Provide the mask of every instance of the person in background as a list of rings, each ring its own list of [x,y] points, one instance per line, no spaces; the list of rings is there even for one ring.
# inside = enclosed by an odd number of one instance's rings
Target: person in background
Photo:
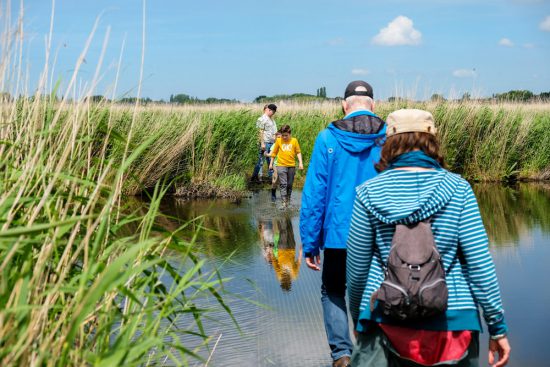
[[[259,174],[263,165],[264,158],[268,165],[270,165],[271,161],[270,157],[264,155],[265,151],[269,152],[275,140],[275,135],[277,131],[277,127],[273,117],[277,110],[277,106],[274,104],[266,104],[264,107],[262,116],[257,119],[256,126],[258,130],[259,144],[259,150],[258,159],[251,178],[251,182],[261,182]],[[268,175],[271,181],[271,170]]]
[[[274,203],[276,200],[276,190],[278,186],[279,182],[277,171],[277,170],[270,169],[271,172],[272,170],[272,178],[271,195],[271,199]],[[269,152],[264,152],[265,155],[270,157],[273,152],[274,145],[273,144]],[[275,140],[281,138],[281,130],[277,130],[275,137]],[[276,167],[277,163],[277,162],[277,157],[273,158],[274,164],[272,165]]]
[[[347,278],[350,312],[358,334],[356,347],[351,362],[354,367],[369,366],[411,366],[426,365],[449,366],[479,366],[479,335],[481,324],[478,307],[482,310],[490,334],[489,349],[489,364],[500,367],[507,364],[511,351],[507,336],[507,330],[495,268],[488,247],[488,240],[475,196],[469,183],[458,175],[446,170],[437,137],[433,116],[429,112],[415,109],[403,109],[391,113],[387,119],[387,136],[377,168],[381,174],[358,187],[347,241]],[[396,225],[403,224],[410,227],[420,222],[430,223],[436,247],[441,259],[448,293],[446,310],[424,318],[400,319],[393,317],[377,296],[377,292],[385,278],[389,254]],[[435,282],[421,288],[419,293],[426,292],[425,297],[430,297],[430,287],[435,287]],[[498,352],[498,362],[494,357]]]
[[[271,156],[272,158],[277,157],[277,165],[276,167],[279,180],[279,185],[284,208],[288,206],[290,202],[295,174],[296,166],[296,158],[298,158],[298,169],[303,170],[302,156],[300,146],[297,139],[291,136],[291,129],[289,125],[285,125],[281,127],[281,138],[276,140]],[[270,163],[269,170],[273,169],[273,160]]]
[[[380,145],[385,135],[385,122],[374,114],[373,88],[365,81],[353,81],[346,87],[342,104],[345,116],[342,120],[332,122],[316,139],[303,190],[300,217],[300,233],[307,266],[316,271],[321,271],[320,250],[324,248],[321,295],[325,327],[334,367],[344,367],[349,365],[353,345],[351,340],[345,299],[346,283],[346,243],[356,186],[377,174],[374,165],[380,157]]]

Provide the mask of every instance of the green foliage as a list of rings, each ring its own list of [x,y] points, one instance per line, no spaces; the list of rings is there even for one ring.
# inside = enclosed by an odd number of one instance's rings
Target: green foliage
[[[155,131],[158,135],[152,145],[129,169],[130,175],[137,180],[126,182],[125,189],[126,193],[140,193],[144,188],[153,187],[162,176],[176,178],[176,191],[182,192],[191,187],[203,187],[211,196],[218,187],[220,196],[232,190],[239,192],[243,187],[257,159],[257,133],[255,122],[262,110],[262,104],[253,107],[213,108],[193,107],[175,111],[151,108],[146,108],[137,115],[134,137],[137,144],[145,140]],[[393,103],[377,104],[377,112],[383,119],[393,110],[401,108],[420,108],[429,110],[434,114],[448,165],[450,169],[474,180],[490,180],[535,179],[544,175],[550,168],[550,115],[544,107],[540,110],[527,106],[523,107],[444,102],[427,104],[395,99]],[[342,117],[341,107],[335,102],[320,105],[312,104],[281,105],[275,117],[278,127],[288,123],[301,146],[306,170],[297,172],[296,187],[303,183],[317,134],[331,122]],[[113,117],[115,131],[123,132],[128,128],[129,118],[119,111]],[[115,148],[113,154],[122,153]]]
[[[534,95],[531,91],[525,90],[511,90],[511,91],[504,93],[495,95],[495,98],[500,101],[506,101],[525,102],[531,100],[534,96]]]
[[[124,205],[127,199],[121,196],[121,184],[132,181],[131,170],[149,154],[160,133],[153,131],[134,131],[131,127],[133,110],[102,107],[87,103],[59,105],[54,99],[38,97],[0,104],[0,113],[6,117],[0,130],[0,189],[2,193],[0,200],[0,365],[5,366],[96,366],[188,365],[192,362],[203,362],[209,338],[200,321],[212,311],[225,310],[232,316],[224,299],[223,279],[213,270],[207,270],[193,243],[178,239],[176,235],[186,224],[168,230],[158,226],[160,201],[166,193],[165,176],[159,176],[151,187],[150,201],[143,211],[134,212]],[[195,335],[196,341],[192,347],[180,340],[181,334]],[[150,113],[142,113],[139,120],[148,125],[157,117]],[[178,261],[172,261],[167,249],[175,252]],[[128,137],[141,134],[139,141],[127,141]],[[128,142],[128,153],[123,153]]]
[[[259,96],[254,99],[254,103],[268,103],[273,102],[286,101],[294,103],[304,103],[316,101],[322,101],[326,99],[326,91],[325,92],[323,88],[318,89],[316,96],[309,94],[305,93],[283,94],[276,95],[272,96]],[[323,97],[320,93],[325,93]]]
[[[181,104],[208,104],[231,103],[238,103],[238,101],[234,99],[216,98],[210,97],[204,100],[202,100],[196,97],[192,97],[186,94],[178,94],[176,95],[171,95],[169,101],[170,103]]]
[[[441,102],[446,100],[442,94],[440,94],[434,93],[430,98],[431,101],[434,102]]]
[[[326,87],[322,87],[318,89],[317,90],[317,97],[325,98],[327,97],[326,92]]]

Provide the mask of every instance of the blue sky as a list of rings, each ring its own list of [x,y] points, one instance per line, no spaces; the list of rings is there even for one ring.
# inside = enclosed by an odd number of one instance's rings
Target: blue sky
[[[198,97],[233,98],[248,102],[260,95],[287,94],[301,92],[315,94],[318,87],[325,86],[329,97],[341,96],[346,85],[351,80],[362,79],[372,83],[377,100],[396,95],[424,99],[437,92],[449,96],[460,96],[465,92],[485,96],[514,89],[527,89],[537,93],[550,90],[550,0],[396,0],[374,1],[344,0],[213,1],[158,0],[145,3],[145,57],[142,96],[167,100],[171,94],[183,93]],[[57,56],[53,76],[66,84],[96,20],[100,16],[98,28],[79,76],[80,88],[93,77],[108,27],[110,32],[99,84],[95,94],[104,94],[114,83],[117,63],[125,39],[117,96],[136,94],[140,74],[143,1],[117,0],[98,0],[90,1],[58,0],[55,4],[55,12],[52,51]],[[27,0],[25,4],[25,57],[29,62],[30,84],[35,82],[44,64],[45,37],[49,32],[51,1]]]

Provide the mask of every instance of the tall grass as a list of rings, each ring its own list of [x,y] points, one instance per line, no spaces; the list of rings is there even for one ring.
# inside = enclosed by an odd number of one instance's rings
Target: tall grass
[[[181,194],[191,191],[200,196],[205,193],[213,195],[223,194],[228,191],[242,191],[257,159],[256,133],[255,122],[261,112],[262,105],[237,105],[199,106],[149,106],[141,108],[135,124],[137,142],[144,141],[154,132],[159,136],[129,169],[135,181],[124,186],[127,193],[134,194],[154,185],[163,176],[177,177],[175,192]],[[392,111],[399,108],[421,108],[431,111],[435,117],[446,158],[450,169],[474,181],[539,180],[550,178],[550,104],[485,104],[473,102],[457,103],[449,102],[431,103],[398,102],[377,104],[376,113],[384,119]],[[336,103],[290,104],[282,102],[275,117],[278,125],[289,124],[300,143],[304,157],[306,171],[297,173],[296,185],[303,183],[316,135],[331,122],[342,117],[341,106]],[[114,128],[123,136],[128,126],[128,112],[117,106],[114,121]]]
[[[150,198],[147,210],[134,213],[126,206],[122,183],[132,182],[134,174],[128,169],[138,167],[143,160],[153,162],[158,134],[153,131],[139,137],[143,130],[132,128],[132,108],[115,117],[116,109],[81,101],[58,100],[40,93],[49,77],[47,64],[35,98],[3,99],[0,105],[0,366],[95,366],[188,365],[193,361],[204,361],[208,353],[209,336],[205,333],[201,319],[211,311],[222,309],[231,314],[223,298],[223,280],[215,270],[206,270],[205,262],[198,257],[192,241],[179,240],[177,235],[185,225],[168,231],[156,225],[161,198],[166,194],[165,176],[161,173],[148,183]],[[0,58],[0,85],[5,89],[12,83],[14,92],[23,90],[17,54],[22,53],[22,27],[7,27],[11,37],[3,36]],[[192,348],[182,341],[182,334],[193,335],[198,341]],[[61,95],[72,95],[73,78]],[[168,250],[176,250],[178,261],[171,261]],[[118,127],[126,126],[122,133],[114,128],[115,118]]]

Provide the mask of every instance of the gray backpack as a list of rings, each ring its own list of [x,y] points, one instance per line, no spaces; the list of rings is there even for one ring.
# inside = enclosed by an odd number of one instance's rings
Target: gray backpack
[[[385,271],[385,278],[380,288],[371,296],[371,310],[374,306],[374,301],[378,301],[385,315],[401,320],[425,318],[444,312],[447,308],[448,293],[442,261],[436,246],[430,222],[429,220],[410,225],[398,224],[396,227]]]

